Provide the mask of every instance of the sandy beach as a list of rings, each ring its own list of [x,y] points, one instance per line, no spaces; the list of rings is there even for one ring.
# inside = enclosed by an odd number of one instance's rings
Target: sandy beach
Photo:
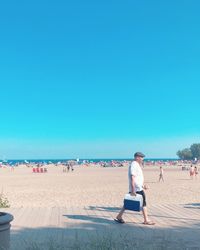
[[[31,167],[22,166],[16,167],[14,171],[9,168],[0,168],[0,189],[10,202],[11,207],[50,207],[63,206],[67,207],[97,205],[106,205],[121,206],[124,195],[128,190],[127,167],[115,168],[105,168],[94,166],[85,167],[83,166],[75,166],[75,172],[63,173],[63,167],[50,165],[47,173],[33,173]],[[149,186],[147,193],[148,204],[180,204],[195,203],[199,202],[200,192],[200,178],[191,180],[188,171],[182,171],[180,167],[175,166],[165,167],[164,172],[165,182],[158,182],[159,176],[159,167],[155,166],[148,166],[144,168],[145,183]]]

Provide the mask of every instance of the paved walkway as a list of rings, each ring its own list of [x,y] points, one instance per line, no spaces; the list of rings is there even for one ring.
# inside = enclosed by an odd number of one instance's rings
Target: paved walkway
[[[14,215],[14,221],[12,222],[11,233],[11,250],[15,249],[19,250],[28,249],[27,244],[34,244],[35,241],[41,242],[53,240],[53,241],[62,242],[65,238],[74,240],[77,236],[81,238],[87,237],[91,234],[96,234],[101,235],[110,233],[114,233],[115,236],[128,233],[137,238],[147,239],[151,240],[160,238],[162,244],[166,244],[166,248],[161,249],[167,249],[167,246],[174,242],[174,249],[179,249],[177,242],[181,243],[187,249],[200,249],[200,203],[198,204],[176,205],[167,205],[151,206],[149,209],[149,213],[152,219],[156,222],[156,226],[146,226],[142,224],[142,215],[139,213],[127,211],[124,217],[126,224],[118,224],[113,220],[119,210],[119,207],[105,207],[104,205],[78,208],[79,207],[75,207],[31,208],[18,208],[0,209],[9,212]]]

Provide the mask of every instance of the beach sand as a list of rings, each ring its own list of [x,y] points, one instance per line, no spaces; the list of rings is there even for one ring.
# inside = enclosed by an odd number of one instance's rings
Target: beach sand
[[[94,166],[92,167],[76,166],[74,172],[62,173],[62,166],[54,166],[52,165],[48,167],[48,173],[32,173],[32,167],[21,166],[17,167],[12,171],[8,168],[0,168],[0,189],[10,202],[11,207],[48,207],[63,206],[67,207],[97,205],[101,204],[108,205],[120,206],[124,196],[128,191],[127,167],[111,168],[106,168]],[[165,182],[158,182],[159,176],[159,167],[153,166],[149,166],[144,168],[145,183],[150,187],[147,191],[147,201],[149,205],[154,204],[160,204],[169,203],[178,204],[195,203],[199,202],[200,192],[200,179],[195,180],[191,180],[188,171],[182,171],[181,167],[173,166],[164,168],[164,176]]]

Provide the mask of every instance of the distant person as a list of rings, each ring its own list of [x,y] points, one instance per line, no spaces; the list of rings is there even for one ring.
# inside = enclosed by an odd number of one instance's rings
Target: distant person
[[[192,164],[190,167],[190,173],[189,171],[190,175],[190,178],[193,179],[194,173],[194,166]]]
[[[143,160],[145,156],[144,154],[140,152],[136,152],[134,155],[134,159],[133,161],[130,165],[128,170],[129,188],[129,193],[134,196],[136,196],[136,194],[138,194],[142,195],[143,199],[143,211],[142,209],[144,220],[143,224],[148,225],[154,225],[155,223],[149,220],[147,211],[146,196],[144,190],[148,189],[149,188],[145,185],[144,184],[144,179],[143,175],[142,166]],[[119,223],[125,223],[125,222],[122,217],[125,210],[124,205],[116,217],[115,221]]]
[[[162,180],[164,183],[164,171],[161,165],[160,167],[160,171],[159,178],[159,182]]]
[[[194,175],[197,180],[198,170],[197,166],[196,165],[194,168]]]
[[[74,169],[75,162],[71,160],[72,161],[68,161],[67,165],[67,169],[68,173],[70,170],[70,168],[73,173]]]
[[[10,165],[11,169],[11,171],[14,171],[14,165]]]
[[[69,172],[70,168],[70,164],[68,162],[67,168],[67,172]]]
[[[63,165],[63,172],[66,172],[67,170],[67,164],[65,162]]]

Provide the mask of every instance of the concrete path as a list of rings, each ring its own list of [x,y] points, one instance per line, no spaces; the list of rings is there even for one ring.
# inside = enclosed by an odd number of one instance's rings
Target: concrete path
[[[34,242],[43,242],[52,240],[55,242],[69,241],[69,239],[75,240],[77,236],[80,239],[88,237],[93,234],[100,235],[106,235],[110,233],[115,235],[133,235],[135,238],[153,241],[160,239],[160,244],[164,246],[166,243],[166,247],[159,249],[167,249],[174,246],[174,249],[183,249],[183,245],[187,249],[200,249],[200,204],[168,205],[151,206],[149,209],[150,218],[155,221],[157,225],[151,226],[142,225],[142,217],[141,213],[127,211],[124,216],[125,224],[119,224],[113,221],[120,208],[118,207],[106,207],[102,204],[97,206],[79,207],[63,207],[41,208],[17,208],[1,209],[1,211],[6,211],[14,215],[14,221],[12,222],[11,233],[11,250],[19,250],[28,249],[27,245],[34,245]]]

